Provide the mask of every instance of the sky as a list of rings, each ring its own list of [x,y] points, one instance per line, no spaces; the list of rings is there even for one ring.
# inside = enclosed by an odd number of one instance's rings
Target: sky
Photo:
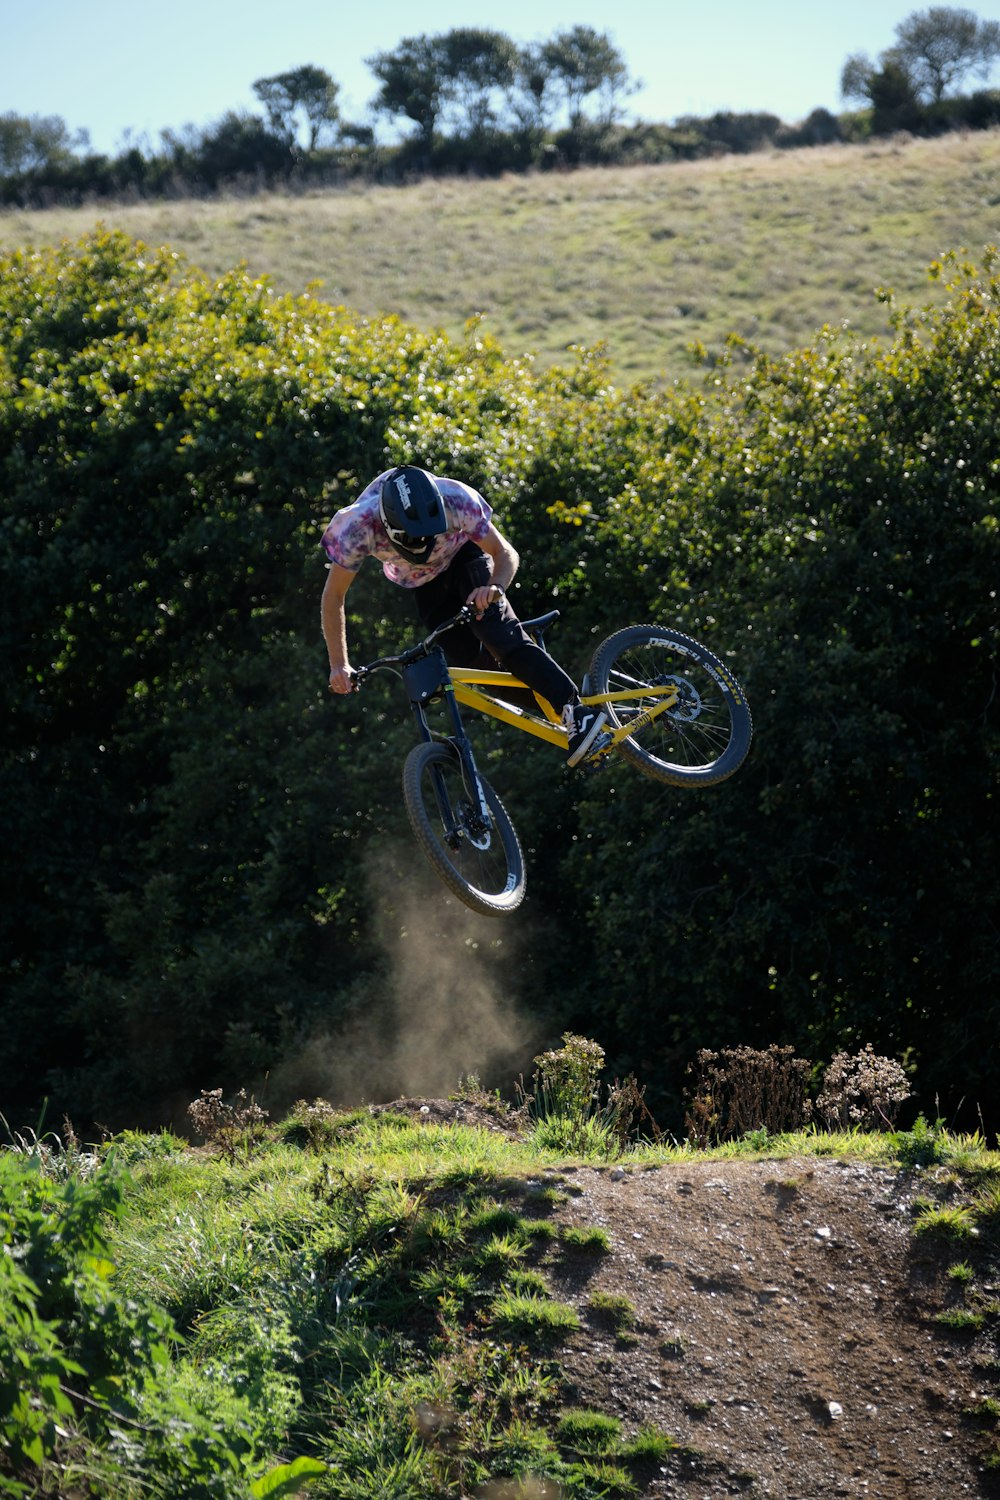
[[[368,109],[378,85],[364,59],[394,48],[405,36],[441,34],[461,25],[498,29],[519,44],[545,40],[580,23],[608,35],[641,87],[626,103],[626,118],[669,123],[684,115],[705,116],[722,111],[766,111],[793,125],[819,106],[835,112],[845,107],[838,85],[846,57],[862,51],[874,60],[894,42],[897,23],[926,6],[901,0],[710,0],[503,0],[426,0],[419,6],[395,0],[169,0],[0,0],[0,114],[59,115],[73,131],[87,130],[91,150],[114,155],[130,142],[156,150],[162,130],[209,126],[229,110],[260,111],[252,81],[309,63],[324,69],[338,82],[341,117],[356,123],[374,123]],[[968,0],[965,6],[983,20],[1000,20],[1000,0]],[[379,140],[391,139],[391,126],[377,125]]]

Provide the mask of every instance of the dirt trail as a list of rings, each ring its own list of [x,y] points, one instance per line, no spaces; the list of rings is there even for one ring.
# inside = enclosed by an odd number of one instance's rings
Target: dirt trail
[[[545,1270],[553,1295],[576,1306],[583,1328],[560,1349],[559,1360],[579,1405],[617,1415],[629,1435],[650,1424],[684,1445],[644,1486],[640,1500],[716,1500],[737,1494],[751,1500],[958,1500],[1000,1496],[1000,1473],[986,1458],[1000,1454],[1000,1425],[983,1402],[1000,1399],[1000,1356],[994,1322],[978,1332],[956,1333],[935,1320],[938,1313],[964,1305],[965,1293],[947,1270],[961,1259],[973,1263],[976,1288],[994,1301],[1000,1297],[1000,1267],[983,1264],[971,1250],[913,1235],[914,1199],[930,1194],[928,1176],[858,1162],[812,1159],[687,1161],[654,1166],[563,1167],[540,1176],[567,1196],[552,1214],[556,1225],[604,1228],[611,1254],[553,1255]],[[510,1123],[466,1102],[399,1099],[391,1105],[437,1124],[461,1122],[506,1130]],[[636,1324],[623,1340],[589,1302],[595,1291],[629,1300]]]
[[[997,1389],[996,1352],[985,1335],[956,1337],[933,1319],[960,1294],[946,1273],[959,1254],[931,1247],[911,1235],[914,1177],[863,1164],[812,1161],[675,1163],[654,1169],[580,1169],[565,1175],[575,1194],[557,1213],[561,1222],[605,1227],[614,1253],[580,1269],[552,1289],[576,1304],[589,1329],[568,1348],[564,1364],[583,1402],[615,1413],[632,1429],[649,1422],[669,1432],[702,1457],[673,1465],[643,1492],[647,1497],[749,1495],[791,1500],[846,1496],[877,1500],[949,1500],[1000,1492],[983,1459],[993,1445],[993,1431],[967,1413]],[[587,1310],[594,1289],[629,1298],[638,1317],[634,1344],[623,1344]]]

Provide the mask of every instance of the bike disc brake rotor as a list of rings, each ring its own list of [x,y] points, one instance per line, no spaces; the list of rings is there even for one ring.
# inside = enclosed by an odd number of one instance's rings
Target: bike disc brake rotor
[[[702,700],[694,685],[685,677],[666,675],[655,678],[654,686],[673,686],[677,692],[677,702],[666,711],[666,716],[674,720],[686,723],[697,719],[702,711]]]

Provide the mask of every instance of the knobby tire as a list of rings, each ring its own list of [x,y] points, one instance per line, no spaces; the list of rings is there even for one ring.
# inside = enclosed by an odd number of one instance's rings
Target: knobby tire
[[[589,692],[597,694],[635,687],[635,699],[604,706],[613,725],[619,728],[656,704],[656,698],[642,694],[642,686],[668,682],[678,685],[678,703],[619,744],[619,753],[644,774],[673,786],[710,786],[726,780],[740,767],[749,752],[753,725],[746,695],[729,667],[699,642],[677,630],[640,624],[619,631],[602,642],[594,652],[589,675]]]
[[[456,749],[444,742],[420,743],[409,752],[403,768],[403,788],[405,804],[416,839],[439,877],[459,900],[478,913],[491,916],[506,915],[517,909],[524,898],[526,881],[522,851],[515,830],[497,794],[484,778],[480,778],[492,821],[488,831],[472,834],[482,848],[466,836],[459,837],[456,848],[449,845],[436,797],[434,781],[435,773],[442,776],[449,804],[461,819],[474,805],[465,782],[465,770]]]

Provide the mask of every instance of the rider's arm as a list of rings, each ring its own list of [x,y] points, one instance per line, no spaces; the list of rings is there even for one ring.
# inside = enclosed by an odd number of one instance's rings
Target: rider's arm
[[[478,543],[491,559],[492,564],[490,585],[473,590],[466,602],[480,613],[497,599],[497,592],[505,592],[514,578],[519,565],[519,556],[513,547],[491,523],[487,535]]]
[[[330,666],[329,686],[331,691],[338,693],[349,693],[352,689],[346,634],[345,596],[356,574],[333,561],[330,567],[324,587],[321,604],[321,621],[323,634],[327,647]]]

